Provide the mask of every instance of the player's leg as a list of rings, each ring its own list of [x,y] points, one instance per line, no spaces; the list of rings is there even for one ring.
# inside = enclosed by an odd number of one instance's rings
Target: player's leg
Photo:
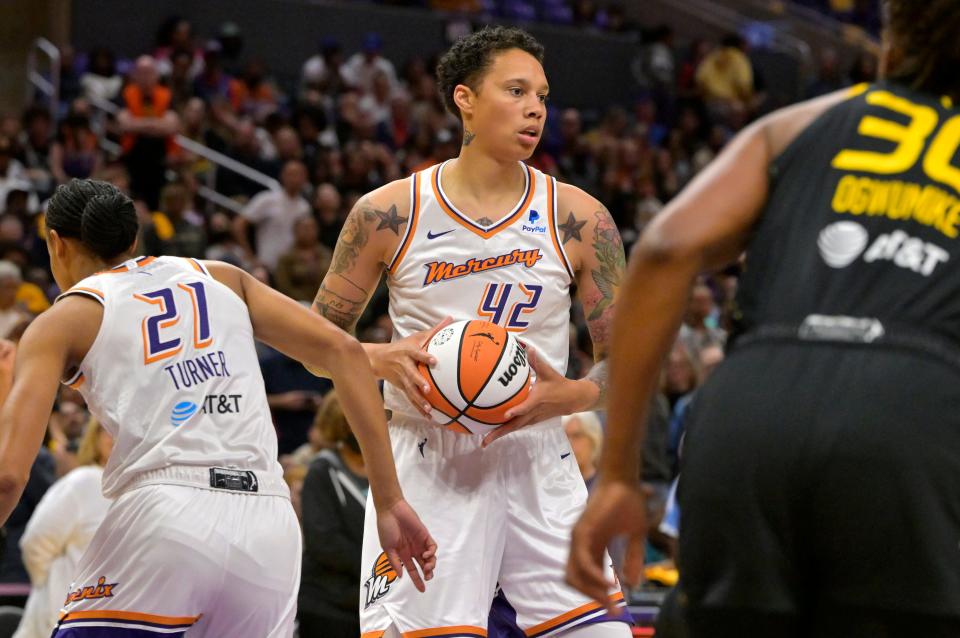
[[[156,485],[132,490],[124,494],[113,504],[79,563],[75,580],[56,633],[56,638],[82,638],[132,635],[134,631],[161,632],[166,636],[183,636],[206,612],[216,593],[223,584],[223,567],[228,553],[227,544],[220,542],[221,521],[210,515],[208,499],[212,492],[182,486]]]
[[[815,625],[807,635],[813,638],[898,638],[902,636],[915,636],[925,638],[954,638],[960,635],[960,617],[939,617],[928,614],[905,613],[880,610],[875,608],[866,609],[847,607],[843,608],[837,607],[817,613]]]
[[[600,623],[607,635],[628,638],[630,633],[623,595],[618,588],[609,593],[623,611],[615,617],[607,616],[604,606],[566,585],[564,578],[571,531],[586,502],[587,491],[562,427],[557,422],[537,425],[514,433],[495,442],[488,449],[499,454],[501,488],[507,509],[507,537],[499,579],[505,601],[510,606],[517,625],[529,636],[560,635],[582,625]],[[611,580],[615,577],[608,557],[607,573]]]
[[[951,366],[927,357],[892,351],[868,351],[861,349],[833,358],[839,381],[826,390],[824,401],[834,409],[820,421],[817,479],[806,501],[806,533],[812,567],[817,576],[812,616],[818,626],[814,636],[960,636],[960,572],[956,560],[960,535],[960,417],[955,389],[960,382],[960,373]]]
[[[456,627],[459,635],[486,635],[487,619],[496,583],[496,572],[503,546],[503,511],[492,453],[480,448],[481,437],[454,433],[422,420],[398,422],[391,422],[391,440],[400,483],[406,497],[437,543],[439,559],[432,580],[426,582],[426,592],[418,593],[408,576],[398,576],[389,565],[379,543],[376,515],[371,498],[367,503],[360,577],[360,612],[361,636],[378,638],[393,625],[403,634],[444,635],[443,629]]]
[[[804,375],[796,359],[804,354],[802,348],[769,348],[757,345],[734,352],[701,389],[690,408],[678,494],[682,514],[678,560],[686,602],[686,611],[691,638],[726,636],[795,636],[799,622],[805,576],[799,549],[803,542],[796,496],[803,482],[803,454],[810,424],[815,418],[812,393],[820,391],[811,384],[799,383]]]
[[[189,635],[212,637],[249,635],[270,638],[290,638],[294,630],[302,555],[301,532],[295,513],[289,500],[280,497],[239,494],[218,494],[220,505],[231,511],[222,513],[226,536],[233,532],[227,557],[221,588],[204,615],[210,618],[209,623],[199,622]]]
[[[623,638],[631,635],[628,627],[622,622],[609,621],[595,624],[584,624],[556,634],[564,638]]]
[[[659,638],[689,638],[689,632],[682,602],[683,598],[682,591],[679,584],[669,591],[663,600],[656,618],[655,635]]]
[[[805,638],[809,635],[802,629],[800,619],[795,613],[773,613],[745,608],[701,608],[689,612],[687,616],[687,624],[690,636],[697,638],[743,638],[749,636],[768,638]]]

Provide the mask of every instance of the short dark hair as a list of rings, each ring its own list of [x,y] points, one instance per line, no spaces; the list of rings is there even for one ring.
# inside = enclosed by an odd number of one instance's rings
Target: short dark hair
[[[891,79],[900,81],[917,90],[960,99],[960,82],[957,78],[957,70],[960,66],[960,0],[886,0],[883,7],[887,24],[895,46],[901,50],[903,56],[896,68],[890,70],[888,74]]]
[[[128,250],[136,238],[139,230],[139,223],[133,202],[116,187],[106,182],[88,179],[75,179],[58,187],[48,203],[45,218],[46,226],[64,237],[79,239],[88,250],[105,260],[109,260]]]
[[[488,26],[457,40],[441,58],[437,66],[438,88],[447,109],[454,115],[461,119],[460,111],[453,98],[453,91],[457,85],[463,84],[476,91],[482,78],[491,65],[495,54],[512,49],[519,49],[533,56],[542,64],[544,57],[544,46],[526,31],[512,27]]]

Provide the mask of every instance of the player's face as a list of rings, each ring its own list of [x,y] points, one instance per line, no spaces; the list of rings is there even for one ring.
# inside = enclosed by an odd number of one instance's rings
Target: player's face
[[[532,155],[541,137],[546,117],[546,101],[549,88],[542,65],[531,55],[519,49],[512,49],[498,54],[481,82],[476,99],[471,125],[478,140],[489,153],[505,160],[525,160]]]

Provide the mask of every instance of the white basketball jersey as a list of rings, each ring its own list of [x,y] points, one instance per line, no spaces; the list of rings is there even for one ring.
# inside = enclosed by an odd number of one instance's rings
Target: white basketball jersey
[[[394,328],[393,341],[432,327],[448,315],[455,320],[480,319],[499,324],[536,349],[546,363],[563,374],[568,362],[570,290],[574,275],[559,239],[556,210],[556,183],[554,179],[522,163],[526,186],[517,206],[493,224],[485,228],[457,209],[442,190],[443,163],[411,176],[411,208],[405,235],[388,268],[388,282],[390,297],[389,310]],[[411,406],[402,391],[386,383],[384,404],[394,412],[415,417],[420,414]],[[482,211],[484,217],[497,218],[501,211]]]
[[[116,497],[137,474],[170,466],[232,467],[282,475],[277,459],[277,440],[266,398],[247,306],[232,290],[214,279],[198,260],[170,257],[143,257],[85,279],[60,296],[83,294],[103,303],[103,321],[93,345],[75,373],[65,383],[81,391],[92,413],[116,440],[104,473],[103,488],[106,497]]]

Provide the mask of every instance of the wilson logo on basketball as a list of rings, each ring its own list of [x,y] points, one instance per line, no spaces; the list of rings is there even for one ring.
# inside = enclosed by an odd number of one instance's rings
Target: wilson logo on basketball
[[[499,383],[505,387],[508,387],[513,378],[517,373],[519,369],[526,367],[527,361],[524,349],[521,347],[517,347],[512,361],[502,375],[498,377]]]
[[[365,592],[365,609],[388,593],[391,585],[397,578],[397,573],[390,564],[385,552],[381,552],[374,564],[371,576],[364,584]]]

